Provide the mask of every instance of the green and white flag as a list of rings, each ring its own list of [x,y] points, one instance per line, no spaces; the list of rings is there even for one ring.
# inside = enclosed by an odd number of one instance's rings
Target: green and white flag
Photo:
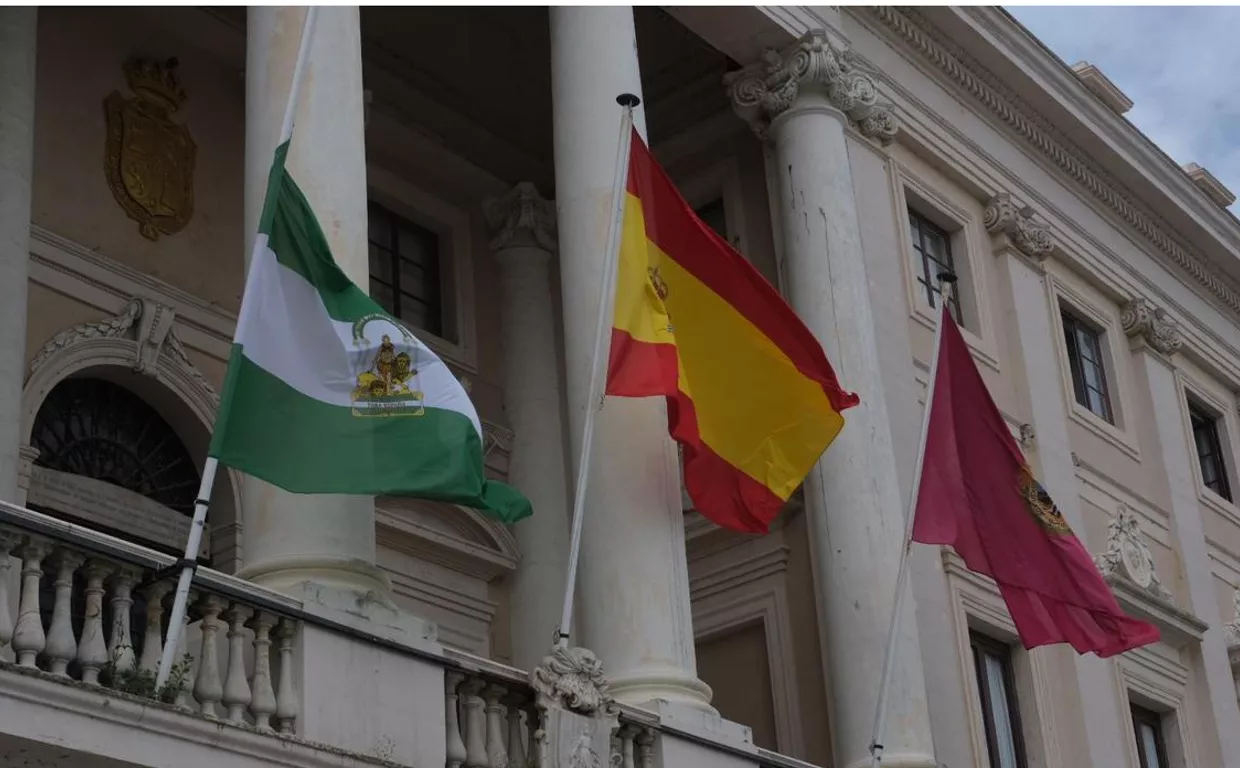
[[[531,513],[530,502],[510,487],[485,479],[482,429],[475,408],[457,378],[433,352],[361,290],[339,269],[309,204],[285,168],[287,142],[276,151],[210,452],[222,463],[295,493],[405,495],[464,504],[511,523]]]

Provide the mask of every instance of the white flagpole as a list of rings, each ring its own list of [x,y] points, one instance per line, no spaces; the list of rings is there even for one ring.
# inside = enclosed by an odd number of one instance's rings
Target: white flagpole
[[[200,547],[213,485],[218,468],[218,460],[209,456],[204,463],[201,483],[196,499],[189,537],[183,558],[173,566],[181,568],[156,679],[156,690],[162,689],[169,678],[186,612],[191,582],[197,567],[197,554]],[[307,6],[302,36],[294,69],[277,147],[291,139],[296,104],[308,56],[313,29],[317,14],[317,6]],[[235,339],[246,316],[245,299],[249,292],[243,293]],[[251,267],[254,262],[260,242],[256,233]]]
[[[606,248],[591,364],[587,407],[576,477],[569,557],[561,621],[557,632],[556,645],[565,649],[569,640],[582,533],[585,500],[596,414],[602,407],[604,361],[600,361],[613,307],[625,196],[630,157],[633,110],[641,101],[634,95],[625,93],[615,99],[623,108],[612,192],[613,214],[607,233]]]
[[[901,616],[907,591],[908,565],[928,434],[928,428],[934,399],[936,379],[942,339],[943,313],[947,311],[948,299],[957,279],[954,274],[940,273],[938,277],[940,288],[940,297],[943,307],[936,322],[932,357],[917,456],[911,486],[897,579],[873,728],[870,748],[872,757],[871,768],[880,768],[883,756],[887,708]]]

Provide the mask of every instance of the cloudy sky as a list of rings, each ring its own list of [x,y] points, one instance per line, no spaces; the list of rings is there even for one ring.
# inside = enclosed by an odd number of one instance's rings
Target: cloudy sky
[[[1233,192],[1240,195],[1240,48],[1235,37],[1240,28],[1240,7],[1056,7],[1004,6],[1069,65],[1085,59],[1098,66],[1135,104],[1126,116],[1180,165],[1194,161],[1206,168]],[[1240,204],[1232,204],[1232,213],[1240,213]]]

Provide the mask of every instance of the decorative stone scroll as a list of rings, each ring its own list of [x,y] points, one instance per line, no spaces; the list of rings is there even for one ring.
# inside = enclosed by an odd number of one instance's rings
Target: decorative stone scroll
[[[1167,315],[1164,310],[1155,307],[1146,298],[1138,297],[1126,303],[1121,312],[1120,321],[1123,329],[1129,337],[1139,339],[1161,354],[1170,355],[1179,350],[1183,342],[1178,324]]]
[[[586,648],[557,648],[530,672],[530,682],[537,695],[537,707],[542,712],[543,727],[535,733],[537,764],[543,768],[600,768],[611,763],[613,735],[619,726],[618,715],[601,662]]]
[[[1095,557],[1095,561],[1104,577],[1119,576],[1131,582],[1144,591],[1166,603],[1172,603],[1172,595],[1161,582],[1156,572],[1152,554],[1141,532],[1139,519],[1135,513],[1125,505],[1121,504],[1108,527],[1107,547],[1104,553]]]
[[[765,137],[771,120],[791,107],[803,89],[822,89],[830,102],[853,120],[861,134],[887,144],[894,138],[898,130],[898,124],[891,105],[879,101],[877,89],[872,78],[856,68],[849,51],[837,48],[829,39],[825,29],[808,31],[797,41],[782,51],[766,50],[761,61],[725,76],[724,82],[736,111],[760,137]]]
[[[190,361],[182,343],[174,330],[175,310],[171,307],[146,298],[131,298],[121,313],[105,320],[83,323],[57,334],[40,349],[30,362],[29,370],[33,374],[58,352],[81,342],[96,339],[124,339],[137,342],[132,364],[133,370],[156,378],[160,356],[167,353],[213,394],[213,388],[197,368]]]
[[[499,251],[513,247],[534,246],[549,252],[556,251],[556,215],[554,203],[542,198],[532,182],[519,182],[505,195],[485,201],[483,207],[488,224],[494,233],[489,245],[492,250]]]
[[[1006,236],[1017,251],[1036,263],[1041,263],[1054,251],[1055,244],[1048,226],[1035,220],[1032,207],[1016,205],[1010,194],[1005,192],[994,195],[986,204],[983,222],[986,229],[994,236]]]

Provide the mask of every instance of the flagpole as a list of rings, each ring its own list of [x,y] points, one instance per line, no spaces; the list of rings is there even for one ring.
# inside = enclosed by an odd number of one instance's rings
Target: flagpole
[[[585,501],[596,415],[602,406],[603,384],[601,357],[614,298],[625,196],[630,158],[633,109],[641,103],[636,95],[625,93],[615,99],[623,108],[612,192],[613,211],[607,234],[606,247],[591,363],[587,406],[577,469],[568,566],[561,620],[557,632],[556,647],[566,648],[569,639],[582,533]]]
[[[170,675],[186,613],[191,582],[198,565],[197,554],[201,544],[211,494],[218,467],[218,459],[209,456],[204,464],[201,482],[196,498],[189,535],[184,555],[172,568],[181,568],[156,679],[156,692],[163,688]],[[302,35],[294,68],[277,148],[291,138],[297,100],[310,48],[310,42],[318,9],[314,6],[308,6],[305,16]],[[246,317],[245,302],[248,290],[243,293],[234,342]],[[256,254],[260,242],[257,234],[253,247]],[[252,271],[247,274],[247,285]],[[249,264],[254,263],[253,253]]]
[[[907,590],[909,558],[926,448],[942,338],[943,318],[948,309],[949,295],[958,279],[953,273],[943,272],[938,275],[942,307],[935,325],[934,342],[922,423],[907,511],[897,579],[877,702],[870,749],[872,757],[871,768],[880,768],[883,756],[887,708],[901,616]]]

